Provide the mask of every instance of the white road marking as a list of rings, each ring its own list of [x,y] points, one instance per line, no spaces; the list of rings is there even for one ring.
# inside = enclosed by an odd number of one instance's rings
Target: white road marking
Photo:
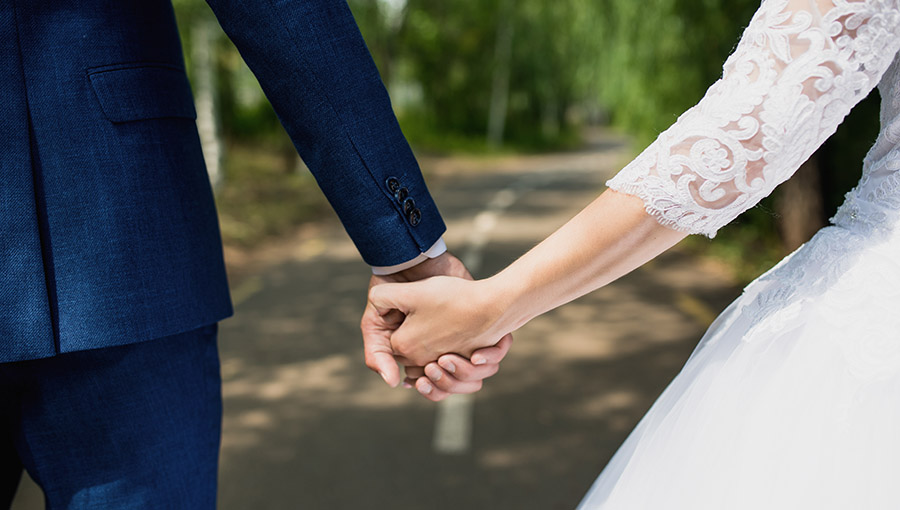
[[[443,454],[458,454],[466,452],[470,448],[473,422],[472,417],[473,402],[472,395],[460,394],[454,394],[439,403],[437,410],[433,445],[436,452]]]
[[[474,219],[472,228],[467,238],[461,260],[473,274],[478,272],[482,266],[484,250],[490,239],[492,232],[499,222],[500,218],[524,193],[548,185],[553,181],[571,176],[573,172],[560,171],[527,174],[496,194],[484,209]],[[470,450],[473,427],[473,404],[474,400],[472,395],[452,395],[438,403],[433,444],[435,451],[442,454],[459,454]],[[593,168],[573,169],[574,172],[594,172]]]
[[[543,179],[527,176],[510,186],[497,192],[484,210],[474,218],[473,227],[468,236],[461,260],[473,274],[480,270],[483,260],[484,249],[489,241],[491,233],[497,225],[500,217],[523,193],[531,189]],[[439,403],[436,416],[433,446],[437,453],[446,454],[459,454],[470,450],[473,425],[473,395],[454,394]]]

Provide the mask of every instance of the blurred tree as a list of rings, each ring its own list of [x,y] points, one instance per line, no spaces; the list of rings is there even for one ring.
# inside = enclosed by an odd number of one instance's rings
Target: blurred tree
[[[219,92],[216,64],[218,44],[221,32],[218,28],[212,14],[201,0],[174,0],[173,5],[178,10],[182,24],[188,26],[181,31],[187,34],[186,39],[189,43],[190,52],[186,58],[194,92],[197,114],[197,125],[203,154],[212,186],[215,190],[221,186],[224,175],[224,145],[221,134],[221,121],[218,104]]]
[[[394,81],[394,63],[395,57],[398,53],[398,32],[404,21],[407,12],[405,0],[347,0],[359,27],[378,67],[383,80],[389,87]]]
[[[600,47],[599,3],[588,0],[559,0],[552,2],[540,0],[481,0],[447,0],[440,2],[425,0],[408,0],[399,35],[401,40],[396,57],[408,62],[412,79],[421,86],[422,100],[418,113],[429,127],[487,140],[489,144],[498,145],[508,138],[519,145],[553,140],[570,125],[567,115],[571,106],[596,98],[598,68],[597,57]]]
[[[218,25],[212,12],[204,0],[173,0],[182,39],[188,71],[194,92],[198,115],[197,123],[212,182],[218,186],[226,177],[224,158],[226,146],[236,143],[252,142],[254,146],[261,147],[281,155],[283,171],[289,175],[302,167],[291,142],[282,128],[273,109],[266,99],[258,83],[237,50]]]
[[[571,139],[583,120],[602,116],[646,144],[701,98],[706,88],[721,75],[722,65],[759,4],[757,0],[443,0],[347,0],[381,72],[410,141],[438,149],[506,145],[522,148],[549,148]],[[233,45],[214,28],[211,13],[203,0],[173,0],[181,25],[189,68],[197,97],[200,132],[215,132],[216,125],[231,143],[248,141],[282,155],[283,167],[288,175],[302,168],[270,105]],[[858,179],[861,158],[877,132],[877,98],[870,98],[853,113],[836,135],[787,185],[720,234],[721,239],[775,239],[781,251],[792,249],[817,229],[839,204],[845,191]],[[216,159],[214,146],[207,160]]]
[[[496,147],[502,143],[504,135],[509,102],[510,86],[510,75],[513,45],[514,25],[513,11],[514,7],[512,0],[501,0],[497,21],[491,88],[491,92],[487,128],[487,144]]]
[[[423,92],[422,103],[417,114],[422,116],[426,125],[430,128],[457,132],[464,135],[483,136],[488,107],[493,61],[494,36],[497,1],[445,0],[434,2],[430,0],[409,0],[406,6],[407,13],[400,31],[400,57],[408,61],[411,78],[420,84]]]
[[[647,142],[669,126],[684,111],[699,101],[706,89],[721,75],[723,63],[738,40],[742,30],[759,4],[759,0],[648,0],[641,2],[622,0],[601,0],[605,5],[604,14],[598,21],[604,25],[604,50],[599,53],[598,64],[603,70],[598,90],[602,101],[609,109],[613,122]]]

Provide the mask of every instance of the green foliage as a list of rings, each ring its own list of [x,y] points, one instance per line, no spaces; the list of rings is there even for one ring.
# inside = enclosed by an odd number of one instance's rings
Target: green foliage
[[[226,244],[248,247],[257,245],[265,239],[285,235],[304,222],[322,215],[327,209],[327,203],[309,172],[296,166],[299,162],[295,153],[281,150],[277,147],[259,143],[240,143],[229,146],[224,182],[216,197],[223,240]]]
[[[755,207],[747,211],[732,223],[721,229],[713,240],[698,235],[690,236],[682,243],[692,251],[724,261],[731,269],[736,280],[744,284],[748,283],[770,268],[785,255],[776,227],[777,219],[773,209],[773,199],[766,199]]]
[[[598,89],[602,103],[608,108],[613,122],[639,138],[642,142],[648,142],[674,122],[678,115],[696,103],[708,87],[721,75],[723,63],[738,40],[742,29],[748,22],[758,4],[758,0],[646,0],[641,2],[605,0],[607,10],[601,19],[606,35],[598,64],[603,71]]]
[[[403,113],[415,117],[413,124],[431,134],[411,138],[466,139],[475,145],[485,138],[494,77],[498,67],[497,40],[501,25],[508,24],[512,27],[512,50],[509,63],[510,73],[506,119],[506,138],[511,146],[548,146],[566,142],[575,123],[566,116],[570,108],[593,98],[596,84],[592,79],[598,73],[595,63],[599,43],[596,28],[597,3],[587,0],[520,0],[515,2],[458,0],[408,0],[397,34],[398,42],[393,58],[404,63],[405,72],[394,78],[415,83],[421,91],[421,100]]]
[[[827,217],[832,216],[844,199],[844,194],[857,183],[861,175],[863,157],[876,140],[880,125],[879,121],[880,97],[876,88],[867,98],[857,105],[840,126],[837,131],[820,150],[818,159],[823,179],[823,195]]]
[[[419,114],[431,129],[455,132],[464,135],[483,135],[487,121],[488,103],[490,91],[494,41],[493,34],[497,1],[445,0],[438,2],[427,0],[409,0],[406,17],[400,33],[401,57],[409,61],[411,77],[421,86],[424,95]]]

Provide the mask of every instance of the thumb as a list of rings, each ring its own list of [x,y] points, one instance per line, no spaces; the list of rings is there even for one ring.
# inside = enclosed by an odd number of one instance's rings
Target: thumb
[[[372,370],[376,371],[389,386],[396,387],[401,381],[400,369],[392,354],[385,352],[374,352],[370,354],[367,353],[367,364]]]
[[[391,335],[403,321],[403,316],[397,311],[380,314],[370,303],[365,309],[361,323],[361,330],[363,338],[365,363],[372,370],[380,374],[387,384],[393,387],[400,383],[400,375],[398,366],[393,357],[393,351],[390,340]]]

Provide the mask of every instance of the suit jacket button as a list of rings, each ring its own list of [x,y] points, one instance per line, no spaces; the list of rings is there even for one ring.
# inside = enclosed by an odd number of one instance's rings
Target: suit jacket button
[[[397,190],[401,187],[400,183],[398,179],[394,177],[389,177],[386,181],[387,188],[393,193],[397,192]]]
[[[416,208],[409,212],[408,218],[410,225],[414,227],[418,225],[421,221],[422,215],[421,211],[417,208]]]
[[[401,187],[394,192],[395,199],[396,199],[398,203],[402,204],[409,194],[407,188],[403,187]]]
[[[409,215],[416,207],[415,201],[411,198],[407,198],[402,202],[403,212],[405,215]]]

